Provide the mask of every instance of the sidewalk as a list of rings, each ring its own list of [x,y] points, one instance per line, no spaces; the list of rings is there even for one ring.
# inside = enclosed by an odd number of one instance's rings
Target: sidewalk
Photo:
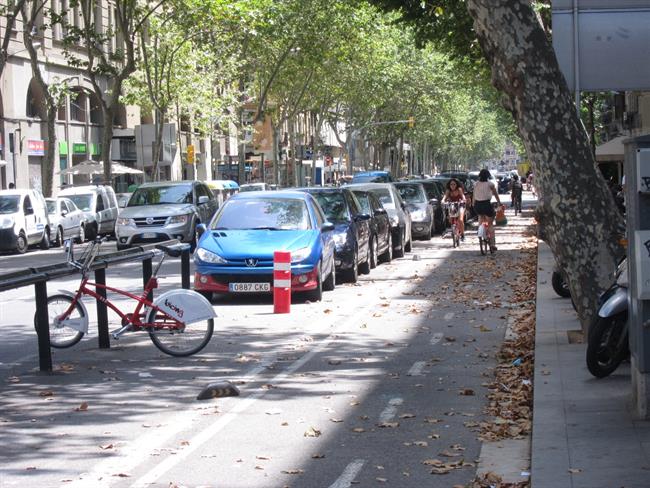
[[[538,256],[534,397],[531,472],[532,488],[650,488],[650,421],[636,419],[631,409],[631,384],[629,364],[625,363],[610,377],[599,380],[591,376],[586,367],[585,358],[586,344],[570,343],[567,331],[580,331],[580,325],[569,300],[558,297],[550,286],[554,260],[548,246],[540,240]]]

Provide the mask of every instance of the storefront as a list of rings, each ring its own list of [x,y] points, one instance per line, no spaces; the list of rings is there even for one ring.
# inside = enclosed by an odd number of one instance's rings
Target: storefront
[[[42,140],[27,140],[28,169],[29,181],[29,188],[42,191],[42,170],[43,158],[45,155],[46,145],[46,141]]]

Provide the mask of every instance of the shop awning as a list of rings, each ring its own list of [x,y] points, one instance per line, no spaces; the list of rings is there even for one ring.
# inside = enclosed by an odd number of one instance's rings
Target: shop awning
[[[600,162],[609,161],[624,161],[624,146],[623,141],[629,138],[631,136],[625,135],[623,136],[619,136],[596,147],[596,161]]]

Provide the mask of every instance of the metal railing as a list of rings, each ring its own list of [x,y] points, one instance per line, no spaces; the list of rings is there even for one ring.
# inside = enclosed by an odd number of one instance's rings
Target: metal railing
[[[41,371],[52,371],[52,363],[47,304],[47,281],[77,274],[81,271],[68,262],[55,264],[2,274],[0,274],[0,292],[33,285],[35,289],[36,318],[35,325],[38,339],[39,367]],[[176,240],[148,245],[139,246],[124,250],[97,256],[90,268],[94,272],[96,284],[106,285],[106,275],[105,270],[109,267],[117,264],[136,261],[142,261],[143,287],[150,278],[153,270],[152,259],[155,253],[153,250],[156,244],[171,245],[178,244]],[[110,347],[108,324],[108,311],[105,303],[97,298],[96,303],[97,311],[99,348],[105,349]],[[188,245],[181,253],[181,288],[190,289],[190,251]],[[104,288],[98,287],[97,292],[102,298],[106,299],[106,292]],[[153,291],[148,298],[153,301]]]

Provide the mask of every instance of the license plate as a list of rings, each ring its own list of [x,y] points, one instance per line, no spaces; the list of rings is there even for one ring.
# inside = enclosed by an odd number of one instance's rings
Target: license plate
[[[270,291],[270,283],[229,283],[229,291],[234,292],[253,292],[251,293],[260,292],[266,292]]]
[[[157,234],[155,233],[144,233],[143,235],[142,233],[142,238],[147,239],[153,239],[157,237]]]

